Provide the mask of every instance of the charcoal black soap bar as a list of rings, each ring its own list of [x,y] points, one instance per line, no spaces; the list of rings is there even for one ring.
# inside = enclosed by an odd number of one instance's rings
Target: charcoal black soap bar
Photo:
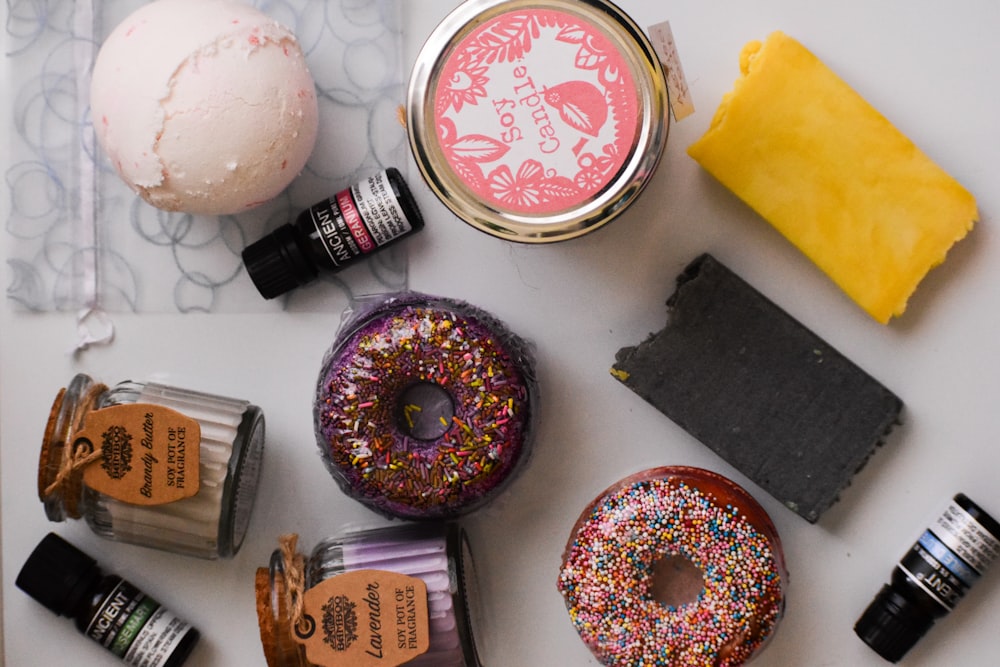
[[[707,253],[693,261],[677,279],[678,287],[668,301],[667,326],[637,346],[619,349],[611,374],[772,495],[812,523],[830,507],[898,421],[902,403],[897,396]]]

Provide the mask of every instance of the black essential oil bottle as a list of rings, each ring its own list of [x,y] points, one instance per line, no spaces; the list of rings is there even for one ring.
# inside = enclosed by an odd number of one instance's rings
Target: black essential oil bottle
[[[256,288],[264,298],[271,299],[316,279],[321,269],[336,272],[393,243],[423,228],[424,222],[411,192],[397,168],[388,168],[314,205],[300,214],[293,223],[284,224],[271,233],[245,248],[242,255],[247,271]]]
[[[55,534],[50,532],[36,547],[22,568],[16,580],[17,587],[58,615],[73,618],[78,630],[116,655],[129,665],[147,665],[151,667],[181,667],[201,637],[198,630],[163,607],[132,584],[117,575],[106,575],[98,566],[96,560]]]
[[[928,527],[893,570],[890,583],[884,586],[856,623],[854,632],[879,655],[890,662],[898,662],[932,626],[936,620],[948,614],[986,570],[1000,555],[1000,524],[964,494],[957,494],[933,524]]]

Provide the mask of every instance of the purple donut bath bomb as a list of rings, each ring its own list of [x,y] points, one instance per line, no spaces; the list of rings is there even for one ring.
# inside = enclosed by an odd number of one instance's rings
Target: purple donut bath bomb
[[[489,313],[460,301],[411,293],[390,298],[359,313],[345,327],[325,359],[318,383],[314,416],[318,444],[328,469],[347,494],[382,514],[409,519],[445,519],[467,513],[494,498],[524,463],[530,448],[531,425],[536,411],[534,362],[530,346]]]

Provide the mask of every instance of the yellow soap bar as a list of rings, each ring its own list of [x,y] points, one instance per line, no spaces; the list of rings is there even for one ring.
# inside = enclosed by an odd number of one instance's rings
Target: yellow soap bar
[[[908,299],[930,269],[943,261],[949,248],[968,233],[977,219],[976,199],[805,47],[780,31],[745,46],[740,59],[741,76],[722,101],[706,133],[687,149],[690,156],[782,233],[876,320],[883,323],[904,312]]]

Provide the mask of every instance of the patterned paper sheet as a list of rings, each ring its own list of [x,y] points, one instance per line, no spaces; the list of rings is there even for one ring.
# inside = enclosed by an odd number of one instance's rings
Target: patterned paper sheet
[[[406,249],[394,246],[353,267],[269,303],[258,296],[239,259],[243,247],[311,205],[386,166],[406,167],[406,136],[396,114],[403,97],[399,0],[256,0],[253,4],[297,33],[317,85],[320,108],[320,128],[317,146],[304,172],[274,201],[239,216],[197,217],[160,211],[143,202],[122,183],[94,142],[87,100],[90,66],[103,37],[142,2],[135,0],[8,0],[3,53],[11,85],[5,96],[12,106],[12,154],[5,158],[4,173],[12,207],[4,215],[7,296],[22,308],[37,311],[66,310],[82,313],[149,312],[263,312],[279,309],[340,312],[355,296],[399,290],[406,286]]]

